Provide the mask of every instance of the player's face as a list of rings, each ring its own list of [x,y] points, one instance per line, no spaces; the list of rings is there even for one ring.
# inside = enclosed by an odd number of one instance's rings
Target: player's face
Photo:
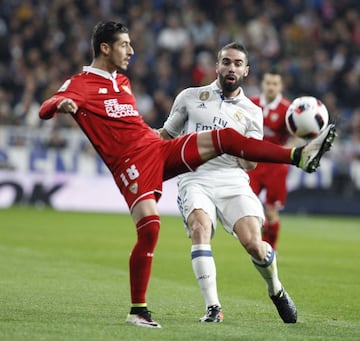
[[[123,71],[127,70],[131,56],[135,53],[130,43],[130,39],[128,33],[122,33],[118,34],[118,38],[113,44],[109,51],[109,61],[113,66],[117,70],[123,70]]]
[[[218,62],[216,66],[216,71],[218,75],[218,80],[222,89],[224,93],[227,97],[232,97],[237,94],[238,90],[242,83],[244,78],[248,75],[249,67],[247,62],[246,55],[242,52],[235,49],[228,49],[223,51],[222,51]]]
[[[265,74],[262,83],[262,89],[267,101],[271,101],[275,99],[278,94],[282,91],[282,82],[281,77],[280,75],[272,74]]]

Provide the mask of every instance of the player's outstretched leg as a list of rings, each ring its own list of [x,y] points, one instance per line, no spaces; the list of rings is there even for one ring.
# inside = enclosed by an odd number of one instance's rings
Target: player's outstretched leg
[[[335,125],[330,123],[326,128],[321,134],[312,140],[307,144],[301,148],[300,152],[301,152],[298,164],[296,166],[310,173],[315,171],[319,166],[320,160],[324,153],[330,149],[335,138],[336,134]]]
[[[212,144],[218,156],[224,153],[243,158],[250,161],[290,164],[294,165],[309,173],[314,172],[319,165],[321,158],[325,152],[329,150],[336,136],[334,124],[330,124],[321,134],[303,146],[299,147],[288,148],[266,141],[262,141],[252,138],[248,138],[242,135],[232,128],[225,128],[211,131]],[[202,155],[203,159],[207,160],[207,158]]]

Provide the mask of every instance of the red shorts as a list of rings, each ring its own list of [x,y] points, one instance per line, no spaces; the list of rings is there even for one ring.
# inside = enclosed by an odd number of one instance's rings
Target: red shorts
[[[287,188],[286,183],[289,166],[288,165],[267,163],[258,163],[257,167],[253,170],[248,173],[250,180],[250,185],[255,193],[255,194],[259,195],[262,190],[266,188],[266,204],[273,207],[278,208],[282,208],[285,206],[287,195]]]
[[[125,162],[121,168],[113,174],[116,183],[125,199],[130,210],[140,201],[153,196],[159,201],[162,191],[162,182],[185,172],[193,171],[204,162],[201,158],[198,152],[197,141],[197,134],[186,135],[170,140],[164,140],[160,139],[150,145],[144,147],[143,152],[137,152],[134,156],[127,158]]]

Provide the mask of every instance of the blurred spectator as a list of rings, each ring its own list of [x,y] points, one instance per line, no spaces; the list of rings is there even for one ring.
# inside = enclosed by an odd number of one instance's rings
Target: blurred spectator
[[[48,140],[44,143],[44,147],[54,149],[63,149],[67,147],[67,142],[66,140],[59,130],[55,128],[51,133],[51,134]]]
[[[196,57],[196,62],[192,71],[192,85],[197,86],[202,86],[211,82],[216,76],[214,65],[215,65],[215,59],[211,52],[205,51],[201,51]]]
[[[57,90],[69,76],[91,62],[92,52],[89,43],[90,28],[99,20],[109,20],[121,21],[130,27],[135,53],[127,74],[133,79],[134,92],[138,98],[139,108],[147,123],[153,127],[160,127],[167,116],[173,99],[182,88],[201,85],[214,78],[214,54],[218,47],[235,40],[245,44],[249,50],[251,75],[244,83],[244,88],[248,96],[258,92],[259,80],[265,71],[276,65],[282,73],[287,97],[294,98],[304,94],[316,96],[323,100],[338,127],[338,148],[358,145],[358,137],[349,124],[356,120],[360,106],[360,8],[358,0],[310,0],[255,0],[233,1],[200,0],[195,2],[184,0],[179,2],[142,0],[132,1],[128,3],[107,0],[17,1],[0,1],[0,125],[19,125],[30,128],[39,126],[36,113],[38,104]],[[77,128],[72,120],[60,114],[46,129]],[[340,158],[345,157],[343,153],[334,154]],[[351,172],[345,167],[341,172]],[[23,143],[20,137],[16,143]]]
[[[33,77],[29,76],[25,82],[25,85],[22,97],[19,102],[15,105],[14,110],[14,117],[13,122],[19,125],[23,125],[31,127],[38,127],[42,124],[40,120],[39,122],[38,113],[40,105],[35,99],[35,95],[36,85]]]
[[[156,62],[152,71],[152,72],[147,79],[147,86],[150,90],[150,94],[153,95],[156,91],[160,89],[169,96],[172,97],[176,94],[176,91],[178,87],[178,82],[175,71],[172,67],[172,61],[173,55],[167,51],[163,51],[156,57]]]
[[[137,80],[136,80],[132,82],[132,91],[136,99],[138,109],[140,113],[143,117],[145,121],[146,122],[151,126],[152,126],[156,125],[157,117],[158,116],[155,107],[153,98],[147,93],[144,85],[141,81]]]
[[[12,123],[11,121],[11,117],[12,109],[10,104],[11,102],[11,97],[10,93],[5,90],[5,88],[0,87],[0,125],[8,125]]]
[[[354,112],[351,120],[349,123],[349,140],[345,142],[344,150],[347,157],[350,163],[349,166],[349,170],[351,179],[356,188],[356,189],[360,190],[360,106]]]
[[[245,28],[240,19],[241,14],[233,4],[224,8],[222,12],[222,19],[217,22],[217,26],[218,46],[223,46],[232,41],[237,41],[245,45]],[[219,50],[216,46],[215,51]]]
[[[177,52],[186,46],[190,41],[190,35],[187,29],[185,29],[182,25],[180,17],[176,13],[172,13],[168,15],[166,22],[166,26],[160,30],[157,39],[157,43],[159,48],[164,49],[171,52]]]
[[[209,49],[216,48],[215,39],[215,27],[212,21],[208,20],[206,13],[200,10],[194,13],[194,20],[189,26],[189,31],[194,45],[197,51],[205,49]]]
[[[279,54],[280,50],[280,44],[278,34],[267,13],[261,13],[260,15],[253,19],[249,21],[246,27],[247,40],[247,44],[248,48],[258,49],[265,58],[270,58],[276,60]]]

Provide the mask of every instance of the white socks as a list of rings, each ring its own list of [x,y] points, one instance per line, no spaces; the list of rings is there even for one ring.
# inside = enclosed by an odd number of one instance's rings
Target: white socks
[[[191,250],[192,265],[195,276],[198,282],[204,298],[206,306],[219,305],[220,307],[217,290],[216,275],[216,268],[213,256],[212,257],[211,245],[207,244],[198,244],[196,245],[192,245]]]
[[[216,278],[216,266],[211,249],[211,245],[207,244],[198,244],[196,245],[192,245],[191,249],[192,267],[205,301],[206,306],[218,305],[221,306],[218,296]],[[268,292],[270,296],[275,295],[282,289],[282,285],[278,277],[276,254],[270,245],[271,244],[266,243],[267,251],[266,255],[263,261],[259,261],[253,258],[252,259],[254,265],[266,282]]]
[[[267,249],[266,255],[263,261],[259,261],[253,258],[252,259],[255,266],[259,272],[266,282],[267,286],[268,292],[270,296],[275,295],[282,289],[282,285],[278,277],[277,263],[276,258],[276,254],[270,244],[266,243]]]

